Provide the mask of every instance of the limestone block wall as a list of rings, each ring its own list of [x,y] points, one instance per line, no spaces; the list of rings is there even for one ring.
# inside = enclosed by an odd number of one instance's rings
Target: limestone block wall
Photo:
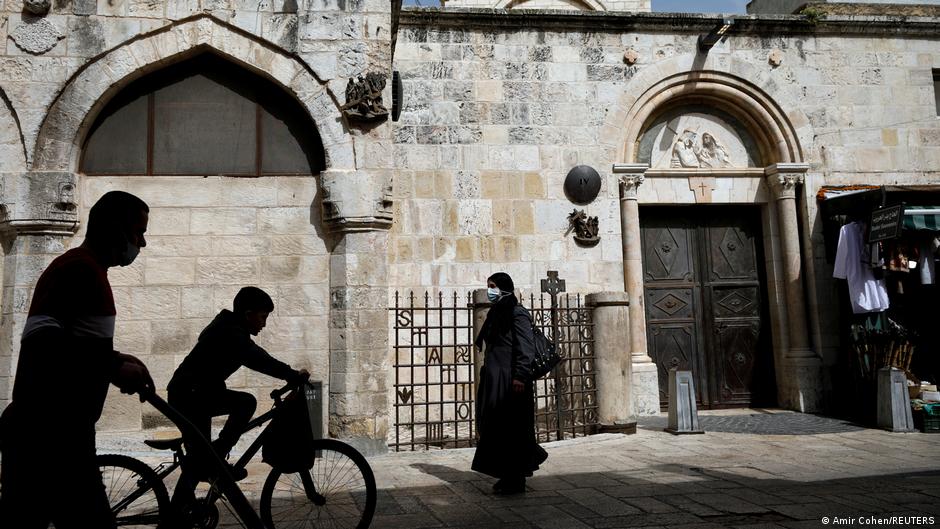
[[[670,16],[628,32],[619,28],[634,19],[611,17],[608,23],[573,13],[564,23],[546,13],[544,26],[528,19],[526,31],[513,26],[513,14],[433,14],[404,14],[395,66],[401,73],[405,90],[405,109],[396,127],[396,218],[389,258],[394,286],[478,287],[491,271],[506,270],[525,288],[534,288],[546,269],[558,269],[571,290],[592,291],[623,289],[617,188],[610,170],[613,163],[635,161],[620,159],[625,145],[637,139],[624,137],[629,106],[650,86],[672,74],[694,70],[724,71],[757,88],[781,108],[801,145],[800,157],[811,166],[799,195],[804,241],[804,273],[815,349],[831,364],[837,352],[837,295],[825,254],[814,194],[821,185],[848,183],[940,183],[940,131],[933,91],[933,71],[940,67],[938,32],[893,38],[871,29],[885,20],[831,17],[826,24],[844,24],[833,31],[806,32],[802,19],[734,33],[704,56],[696,54],[696,34],[687,28],[713,23],[705,16]],[[566,232],[566,215],[575,207],[565,198],[562,187],[566,172],[579,163],[593,166],[604,178],[599,198],[584,209],[599,217],[602,243],[591,249],[578,248]],[[639,190],[641,204],[702,203],[683,180],[648,178]],[[710,202],[760,203],[760,189],[719,178]],[[624,60],[628,50],[636,63]]]
[[[161,393],[178,365],[196,342],[200,332],[222,308],[231,309],[234,295],[242,286],[256,285],[270,294],[276,305],[266,327],[254,340],[277,358],[299,369],[305,368],[329,390],[329,253],[320,228],[310,223],[310,208],[316,189],[313,177],[226,178],[222,177],[90,177],[81,179],[81,220],[87,219],[87,213],[96,198],[115,188],[138,195],[151,206],[147,245],[133,265],[108,271],[118,312],[115,349],[139,356],[149,367]],[[150,408],[115,391],[99,428],[108,429],[138,429],[143,411],[143,427],[160,424]],[[279,381],[242,369],[229,380],[229,387],[254,393],[262,404]],[[79,232],[70,244],[80,244],[83,233]]]
[[[482,288],[489,273],[505,269],[520,287],[531,290],[549,269],[557,269],[570,290],[589,291],[623,289],[617,186],[609,168],[616,153],[598,145],[597,138],[609,101],[597,96],[598,81],[588,81],[584,53],[599,61],[605,52],[600,48],[581,49],[576,35],[545,33],[545,43],[529,32],[497,32],[407,26],[400,35],[395,65],[402,75],[405,96],[402,117],[395,127],[396,181],[396,213],[389,256],[393,285],[405,288],[413,285],[451,287],[462,289]],[[604,177],[599,197],[585,208],[590,216],[598,216],[601,242],[593,248],[579,247],[569,233],[567,216],[575,207],[565,199],[562,184],[569,169],[579,164],[591,165]]]
[[[50,105],[68,79],[97,56],[138,36],[189,18],[208,15],[263,42],[269,43],[297,56],[341,99],[348,79],[371,69],[387,70],[390,57],[390,4],[376,0],[337,3],[327,0],[281,0],[258,2],[239,0],[187,0],[149,1],[114,0],[109,2],[54,2],[51,11],[40,19],[23,12],[22,2],[7,2],[0,7],[0,16],[5,22],[0,30],[3,43],[0,54],[0,84],[6,101],[19,121],[27,153],[31,154],[40,126]],[[24,30],[21,26],[34,26],[38,20],[43,20],[43,35],[55,44],[42,54],[24,49],[8,36]],[[131,58],[135,65],[146,69],[150,65],[145,57]]]
[[[162,388],[201,328],[244,284],[257,284],[271,293],[278,307],[258,342],[289,362],[310,368],[329,391],[329,257],[323,239],[317,177],[239,179],[212,177],[76,178],[82,140],[96,114],[118,90],[134,79],[190,54],[210,49],[282,85],[312,113],[327,152],[327,168],[363,178],[391,167],[390,127],[382,125],[351,133],[339,112],[348,79],[372,71],[388,72],[391,55],[390,3],[381,1],[281,0],[259,2],[239,0],[78,1],[54,2],[49,13],[36,17],[24,11],[22,1],[0,3],[0,174],[5,240],[3,317],[0,353],[0,409],[8,400],[21,330],[33,284],[46,263],[82,238],[68,227],[47,235],[16,235],[14,211],[31,211],[31,204],[13,204],[7,189],[20,172],[55,169],[80,180],[74,191],[81,223],[94,200],[108,189],[123,189],[139,194],[152,205],[149,246],[134,266],[111,273],[119,311],[118,348],[144,357]],[[132,398],[120,397],[110,400],[123,410],[110,410],[99,425],[106,429],[135,429],[149,424]],[[235,384],[265,396],[269,381],[242,375]]]

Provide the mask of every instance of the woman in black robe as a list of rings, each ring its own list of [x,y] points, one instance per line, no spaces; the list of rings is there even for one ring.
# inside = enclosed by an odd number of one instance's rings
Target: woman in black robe
[[[519,303],[514,294],[514,286],[510,275],[500,272],[488,278],[488,297],[493,304],[475,343],[479,347],[485,346],[485,359],[481,371],[476,403],[476,418],[479,438],[471,469],[499,479],[492,489],[499,494],[515,494],[525,492],[525,478],[531,476],[547,458],[547,453],[536,443],[534,417],[534,388],[531,376],[531,367],[534,355],[534,341],[531,316]]]

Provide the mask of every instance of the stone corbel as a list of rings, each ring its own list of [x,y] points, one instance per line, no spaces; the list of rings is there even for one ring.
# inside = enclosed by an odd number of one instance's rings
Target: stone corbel
[[[392,205],[392,178],[390,173],[373,171],[326,171],[321,174],[320,182],[323,190],[322,207],[322,218],[329,230],[335,232],[366,231],[385,230],[390,228],[393,220]]]
[[[6,237],[21,235],[43,235],[72,236],[77,231],[79,222],[76,195],[77,179],[75,174],[70,172],[25,172],[0,174],[0,231]]]
[[[796,194],[796,187],[803,184],[805,179],[805,174],[809,168],[809,165],[804,163],[776,163],[765,168],[765,174],[768,185],[773,193],[773,196],[777,199],[795,198]]]

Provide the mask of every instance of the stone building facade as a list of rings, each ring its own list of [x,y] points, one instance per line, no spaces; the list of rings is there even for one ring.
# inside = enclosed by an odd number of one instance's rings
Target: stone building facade
[[[148,246],[133,266],[110,273],[119,313],[116,347],[146,361],[162,389],[203,326],[246,283],[271,291],[277,308],[259,343],[325,383],[330,433],[379,449],[385,444],[390,404],[387,301],[395,289],[478,289],[495,270],[507,270],[525,292],[533,292],[547,269],[558,270],[573,292],[627,291],[631,306],[618,340],[629,363],[629,414],[658,412],[663,362],[704,332],[680,321],[700,321],[701,298],[738,319],[708,323],[712,355],[743,345],[760,358],[730,356],[727,362],[770,363],[776,404],[803,411],[822,409],[838,348],[836,295],[814,195],[825,184],[936,184],[940,178],[940,125],[934,92],[940,60],[940,19],[830,16],[821,21],[799,16],[742,17],[705,53],[698,38],[717,29],[720,16],[649,13],[649,2],[602,5],[521,4],[396,11],[388,2],[195,0],[99,2],[54,2],[48,13],[32,14],[15,1],[3,2],[0,127],[4,249],[0,373],[0,402],[7,401],[32,285],[49,260],[79,242],[89,206],[107,189],[134,191],[152,206]],[[109,103],[143,80],[208,52],[243,70],[245,87],[269,82],[315,126],[323,164],[304,174],[260,173],[247,178],[206,174],[111,174],[85,171],[89,138],[103,129]],[[403,99],[400,119],[362,123],[343,112],[348,79],[395,69],[402,77]],[[105,429],[134,430],[161,424],[152,411],[115,392],[101,425]],[[578,165],[592,166],[601,176],[600,194],[586,206],[573,206],[562,187],[569,170]],[[575,207],[598,219],[600,243],[584,247],[571,238],[567,216]],[[699,273],[675,264],[678,256],[729,281],[676,286]],[[241,374],[233,384],[265,397],[272,381]],[[742,405],[738,395],[716,391],[717,404]],[[714,241],[713,252],[695,248],[698,240]],[[391,107],[391,85],[383,100]]]

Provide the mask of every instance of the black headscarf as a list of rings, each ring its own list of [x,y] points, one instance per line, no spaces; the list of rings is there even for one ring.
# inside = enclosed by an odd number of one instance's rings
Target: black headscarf
[[[512,315],[518,300],[514,294],[514,284],[510,276],[502,271],[489,276],[488,281],[493,282],[502,292],[502,297],[492,305],[475,343],[478,347],[482,347],[482,341],[493,333],[501,334],[510,332],[513,321]]]

